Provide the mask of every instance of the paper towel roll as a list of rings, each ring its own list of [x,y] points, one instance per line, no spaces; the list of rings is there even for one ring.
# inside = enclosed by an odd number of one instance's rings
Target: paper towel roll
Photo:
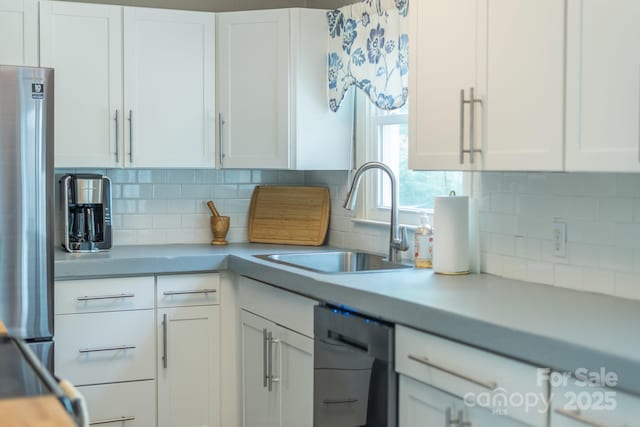
[[[434,213],[434,237],[433,268],[436,273],[447,274],[463,274],[469,272],[469,225],[468,221],[469,201],[467,196],[436,196],[435,200]]]

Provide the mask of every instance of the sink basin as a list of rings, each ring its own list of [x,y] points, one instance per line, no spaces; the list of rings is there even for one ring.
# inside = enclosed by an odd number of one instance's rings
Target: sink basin
[[[338,251],[334,252],[293,253],[262,255],[256,255],[258,258],[282,264],[322,273],[350,273],[398,270],[412,268],[412,266],[403,264],[389,262],[382,256],[363,252],[349,251]]]

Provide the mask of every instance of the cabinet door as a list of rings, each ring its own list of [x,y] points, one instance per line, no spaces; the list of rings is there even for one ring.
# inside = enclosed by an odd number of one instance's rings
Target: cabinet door
[[[478,130],[484,130],[481,140],[483,153],[475,158],[482,161],[482,170],[563,170],[564,72],[565,3],[557,0],[492,0],[487,2],[486,20],[487,30],[481,32],[479,39],[480,53],[478,62],[480,95],[483,105],[475,110],[484,112],[485,125]],[[478,114],[475,120],[479,121],[483,118]]]
[[[460,400],[454,397],[404,375],[399,375],[399,427],[432,426],[449,426],[451,420],[455,418],[456,414],[456,405],[459,405]]]
[[[289,141],[289,21],[290,11],[281,9],[258,11],[223,13],[217,15],[218,67],[218,79],[221,150],[221,165],[226,168],[290,168]]]
[[[465,107],[466,123],[463,129],[460,92],[463,88],[469,97],[468,89],[476,86],[476,49],[478,10],[478,3],[474,0],[422,0],[412,3],[410,10],[410,58],[411,70],[409,74],[411,91],[409,106],[409,168],[414,169],[445,170],[466,170],[470,167],[468,154],[465,154],[465,164],[460,163],[460,140],[462,131],[467,149],[469,141],[468,129],[469,109]]]
[[[279,326],[277,335],[280,341],[273,351],[274,360],[278,360],[278,370],[273,374],[279,377],[279,381],[274,384],[274,389],[279,391],[282,406],[280,427],[313,427],[313,379],[314,371],[313,355],[314,343],[313,339]]]
[[[566,386],[553,386],[552,393],[550,427],[612,426],[636,426],[640,417],[640,397],[613,389],[593,386],[589,386],[574,379],[569,379]]]
[[[268,349],[267,340],[267,331],[276,329],[275,324],[242,309],[241,314],[241,346],[242,374],[242,418],[244,427],[274,427],[279,426],[280,412],[280,399],[277,392],[277,388],[272,387],[272,391],[268,391],[267,380],[267,353]]]
[[[215,167],[215,128],[215,51],[215,19],[212,13],[140,8],[124,8],[124,65],[125,121],[125,165],[136,167]]]
[[[93,386],[78,387],[78,391],[83,395],[87,403],[87,407],[90,418],[89,425],[114,425],[120,427],[156,427],[156,383],[152,380],[95,385]]]
[[[157,326],[158,330],[158,427],[220,427],[220,314],[218,306],[202,306],[200,307],[182,307],[158,310]]]
[[[55,167],[117,167],[123,154],[116,144],[122,140],[118,126],[123,121],[122,97],[122,8],[117,6],[50,1],[41,3],[40,30],[41,66],[55,68]]]
[[[38,4],[37,0],[0,0],[0,41],[0,64],[5,65],[30,66],[38,66]]]
[[[568,0],[567,45],[567,94],[566,119],[567,171],[598,171],[635,172],[640,171],[640,51],[637,44],[640,39],[640,27],[637,22],[640,15],[640,3],[636,0],[620,0],[613,2],[598,0]]]

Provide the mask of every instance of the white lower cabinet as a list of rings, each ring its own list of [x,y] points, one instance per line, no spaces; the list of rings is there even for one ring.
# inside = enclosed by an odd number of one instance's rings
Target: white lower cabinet
[[[572,427],[593,426],[600,427],[633,426],[638,425],[640,418],[640,396],[636,396],[609,388],[597,387],[579,383],[575,379],[567,378],[568,384],[552,387],[550,427]]]
[[[220,427],[220,388],[221,351],[220,346],[220,308],[217,304],[220,278],[218,274],[193,274],[157,276],[157,335],[158,427]]]
[[[240,316],[241,375],[242,391],[242,426],[247,427],[311,427],[313,423],[313,395],[314,345],[312,324],[313,314],[313,307],[318,302],[241,276],[239,284],[239,296],[242,309]]]
[[[396,371],[401,374],[400,399],[399,401],[401,425],[405,427],[420,425],[411,423],[424,417],[436,420],[430,426],[450,426],[444,420],[450,420],[453,425],[498,427],[526,425],[540,427],[547,427],[548,380],[534,366],[456,342],[409,328],[396,325]],[[456,425],[454,420],[462,420]]]
[[[243,427],[266,427],[271,426],[296,427],[313,426],[313,339],[282,327],[268,320],[243,310],[241,311],[242,351]]]
[[[415,427],[419,426],[438,427],[462,426],[469,427],[523,427],[528,425],[489,410],[481,408],[471,408],[464,400],[404,375],[400,375],[399,386],[399,427]]]
[[[151,427],[156,425],[156,409],[155,390],[156,384],[154,380],[139,381],[78,387],[79,392],[86,398],[90,418],[89,425],[114,425],[124,427]]]

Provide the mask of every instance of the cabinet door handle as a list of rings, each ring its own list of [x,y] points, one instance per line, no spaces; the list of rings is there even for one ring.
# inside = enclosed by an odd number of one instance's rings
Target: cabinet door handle
[[[355,403],[359,401],[359,399],[351,398],[346,398],[348,399],[332,400],[327,399],[323,400],[323,405],[335,405],[350,404]]]
[[[459,157],[460,155],[459,162],[461,165],[464,164],[464,152],[465,154],[464,145],[464,115],[465,117],[464,111],[464,107],[466,102],[465,99],[465,90],[461,88],[460,93],[460,117],[459,124],[460,122],[459,135]]]
[[[475,92],[473,86],[470,89],[470,96],[469,100],[465,100],[465,93],[464,89],[461,89],[460,94],[460,141],[459,145],[460,155],[459,163],[464,165],[464,154],[469,152],[470,158],[470,163],[474,164],[474,157],[475,153],[481,153],[483,150],[475,148],[475,104],[478,103],[482,104],[482,99],[475,99]],[[464,104],[470,104],[470,123],[469,127],[470,135],[469,134],[470,146],[469,150],[464,148],[464,127],[465,123],[464,116]]]
[[[436,363],[432,362],[427,358],[413,355],[409,354],[408,357],[409,359],[425,365],[450,374],[459,378],[475,384],[480,386],[489,390],[495,390],[498,386],[496,382],[488,382],[480,380],[473,378],[461,373],[452,370],[446,367]]]
[[[109,419],[93,421],[88,423],[90,426],[95,425],[100,425],[114,423],[119,423],[128,421],[132,421],[136,419],[136,417],[132,416],[124,416],[122,417]]]
[[[274,377],[273,372],[273,356],[272,352],[273,348],[273,344],[277,344],[281,341],[277,339],[274,339],[271,332],[269,332],[267,337],[268,341],[268,392],[272,391],[274,382],[279,382],[281,378]]]
[[[473,164],[474,162],[475,153],[480,153],[483,151],[480,149],[476,149],[475,146],[475,104],[483,102],[479,99],[475,99],[473,86],[470,90],[470,101],[469,99],[470,107],[470,137],[469,135],[470,143],[470,163]]]
[[[88,301],[97,300],[114,299],[131,298],[135,297],[135,294],[131,293],[120,293],[122,294],[105,295],[93,296],[89,296],[77,297],[77,301]]]
[[[114,351],[118,351],[131,349],[135,349],[137,347],[133,345],[122,345],[120,346],[102,347],[90,348],[78,349],[79,353],[88,353],[97,352]]]
[[[130,163],[133,163],[133,113],[131,109],[129,112],[129,119],[128,117],[129,125],[129,159]]]
[[[219,113],[218,117],[219,145],[219,158],[220,164],[222,167],[224,157],[223,146],[223,127],[226,123],[226,122],[223,118],[222,113]]]
[[[267,350],[268,334],[266,328],[264,328],[263,331],[263,387],[267,387],[268,385],[269,375],[267,371],[268,371]]]
[[[115,153],[115,158],[117,164],[119,161],[119,111],[117,108],[115,111],[115,140],[116,144]]]
[[[167,291],[163,292],[163,295],[167,296],[178,295],[199,294],[217,293],[217,289],[203,289],[201,290],[196,290],[174,291]]]
[[[162,358],[163,364],[163,368],[166,369],[168,365],[167,350],[167,313],[163,314],[163,320],[162,324],[163,328],[163,353]]]
[[[582,416],[580,410],[572,411],[566,410],[564,409],[558,408],[553,411],[562,416],[569,418],[582,424],[587,426],[594,427],[607,427],[606,425],[590,420]]]
[[[465,411],[461,410],[458,412],[457,427],[471,427],[472,425],[473,424],[469,421],[464,421],[464,412]]]

